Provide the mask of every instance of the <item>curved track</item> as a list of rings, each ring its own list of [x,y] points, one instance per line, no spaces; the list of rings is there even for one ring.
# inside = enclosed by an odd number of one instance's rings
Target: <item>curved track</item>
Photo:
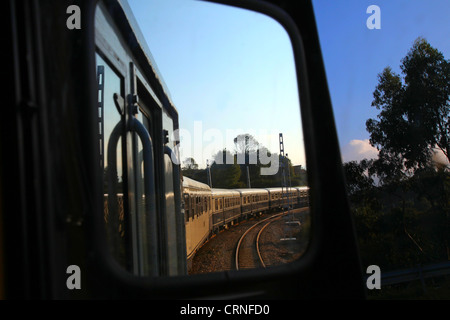
[[[237,244],[236,248],[235,259],[235,266],[236,270],[248,269],[260,267],[260,266],[265,267],[265,264],[261,256],[259,248],[259,239],[262,232],[269,224],[287,214],[287,212],[283,212],[271,216],[254,224],[243,233]]]

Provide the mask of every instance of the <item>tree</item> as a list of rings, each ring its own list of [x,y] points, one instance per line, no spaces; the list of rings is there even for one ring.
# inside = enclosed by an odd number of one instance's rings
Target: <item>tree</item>
[[[215,188],[227,188],[227,189],[244,187],[243,185],[239,180],[241,174],[241,170],[240,166],[236,162],[236,158],[228,151],[225,149],[218,152],[214,157],[214,161],[210,168],[211,170],[212,186]],[[234,159],[231,163],[230,159]]]
[[[198,165],[195,160],[195,159],[191,157],[187,157],[183,162],[183,166],[182,170],[196,170],[198,169]]]
[[[247,134],[241,134],[234,138],[235,149],[235,153],[238,154],[247,154],[251,152],[257,152],[260,146],[259,142],[250,134],[246,133]]]
[[[371,176],[369,170],[373,163],[373,160],[362,159],[359,163],[355,161],[344,163],[343,167],[346,178],[346,182],[348,191],[350,195],[354,195],[356,193],[360,191],[371,189],[374,184],[373,178]]]
[[[207,179],[206,170],[198,168],[198,165],[193,157],[187,157],[182,163],[183,165],[181,169],[182,169],[182,175],[198,181],[200,182],[207,183]]]
[[[379,197],[382,201],[383,212],[388,213],[385,217],[393,215],[400,219],[396,231],[404,233],[413,245],[414,250],[418,250],[430,260],[431,256],[442,257],[442,251],[450,258],[450,217],[448,207],[448,190],[445,183],[449,178],[448,167],[436,167],[431,160],[438,149],[450,160],[450,61],[446,60],[441,52],[434,48],[424,38],[418,38],[401,62],[401,74],[397,74],[388,66],[378,76],[378,83],[373,94],[372,106],[381,111],[376,119],[368,119],[366,123],[367,130],[370,134],[370,143],[379,150],[378,159],[374,160],[368,168],[369,175],[375,175],[380,180]],[[357,182],[363,181],[360,172],[356,172]]]
[[[449,129],[450,62],[444,59],[443,55],[423,38],[418,38],[401,62],[401,74],[396,74],[390,67],[386,67],[378,76],[378,83],[373,93],[372,106],[380,111],[376,119],[368,119],[365,126],[370,134],[370,143],[379,150],[378,159],[344,163],[344,169],[351,208],[354,215],[356,228],[363,261],[369,265],[373,261],[385,268],[403,268],[420,263],[431,263],[450,259],[450,226],[449,193],[450,175],[448,165],[438,165],[432,160],[436,150],[440,150],[449,159]]]
[[[400,67],[404,78],[394,73],[390,67],[386,67],[378,77],[379,82],[373,94],[374,99],[371,105],[380,110],[378,120],[372,119],[367,120],[366,125],[367,130],[370,134],[370,143],[380,151],[380,160],[391,165],[398,164],[399,168],[390,168],[398,170],[409,169],[413,171],[430,165],[434,149],[439,148],[450,160],[450,143],[449,139],[450,129],[449,117],[450,113],[450,62],[444,59],[443,54],[433,47],[423,38],[417,38],[411,49],[403,60]]]

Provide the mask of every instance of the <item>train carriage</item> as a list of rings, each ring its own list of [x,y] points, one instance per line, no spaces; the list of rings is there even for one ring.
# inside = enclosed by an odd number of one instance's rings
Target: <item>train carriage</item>
[[[212,227],[213,231],[217,231],[220,227],[225,227],[230,224],[234,221],[239,219],[241,215],[240,194],[238,191],[226,189],[211,188],[212,194]]]
[[[285,196],[284,203],[288,205],[292,208],[297,207],[299,203],[299,193],[298,189],[293,187],[290,187],[286,189],[285,188],[284,192],[287,193],[287,199]]]
[[[305,207],[309,206],[309,187],[304,186],[302,187],[296,187],[296,188],[298,191],[298,206],[301,207]]]
[[[265,211],[269,210],[269,194],[268,190],[251,188],[249,189],[235,189],[240,193],[241,197],[241,209],[243,217],[253,214],[261,213]]]
[[[298,189],[290,187],[286,188],[278,187],[274,187],[272,188],[268,188],[264,189],[269,191],[269,202],[270,210],[277,210],[282,208],[286,206],[294,207],[298,205]]]
[[[269,194],[269,206],[270,210],[275,210],[281,208],[281,203],[282,195],[281,188],[276,187],[274,188],[266,188]]]
[[[200,247],[209,237],[212,223],[211,214],[212,210],[211,209],[211,188],[206,184],[194,180],[187,177],[183,177],[183,196],[185,221],[186,239],[186,249],[188,269],[190,269],[190,264],[195,253]]]
[[[97,116],[97,146],[100,169],[103,173],[103,211],[106,218],[107,244],[112,256],[125,269],[137,276],[180,275],[186,274],[186,248],[184,223],[181,211],[181,194],[180,168],[174,152],[177,144],[178,112],[170,98],[170,94],[127,3],[123,2],[102,2],[98,3],[95,13],[95,53],[92,52],[96,66],[91,72],[96,75],[97,101],[96,108],[91,112]]]

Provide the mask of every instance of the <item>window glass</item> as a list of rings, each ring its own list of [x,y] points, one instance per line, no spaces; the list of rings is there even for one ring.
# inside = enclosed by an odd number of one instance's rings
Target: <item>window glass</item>
[[[309,239],[309,207],[280,201],[282,197],[291,197],[288,192],[276,196],[277,202],[268,201],[266,208],[260,203],[262,199],[269,199],[270,188],[302,187],[308,185],[295,62],[289,36],[282,26],[272,18],[258,13],[213,3],[184,0],[156,1],[134,0],[128,2],[135,19],[129,20],[137,35],[157,76],[164,90],[155,90],[155,95],[164,95],[147,122],[152,123],[152,132],[160,132],[159,111],[162,115],[162,129],[166,129],[166,121],[169,117],[168,104],[173,104],[177,111],[177,120],[171,123],[168,140],[173,141],[172,133],[178,127],[182,177],[187,177],[208,186],[213,189],[226,189],[214,200],[215,215],[209,216],[202,214],[210,204],[196,187],[187,191],[190,195],[184,198],[187,219],[183,230],[174,228],[176,219],[174,193],[171,188],[173,179],[169,157],[165,156],[157,171],[158,190],[166,189],[165,200],[162,194],[157,202],[158,244],[150,244],[158,250],[159,270],[169,270],[160,274],[175,274],[173,266],[186,257],[174,248],[186,242],[188,274],[229,270],[234,266],[216,264],[212,267],[206,264],[216,260],[202,258],[203,249],[215,239],[225,237],[228,230],[242,221],[251,224],[257,222],[252,218],[270,218],[280,213],[282,218],[267,227],[261,238],[276,250],[275,259],[266,265],[274,266],[295,261],[305,253]],[[133,178],[129,191],[130,219],[134,219],[133,238],[139,246],[135,260],[139,262],[140,274],[146,275],[146,231],[142,224],[146,224],[143,185],[145,172],[135,154],[125,154],[133,164],[126,172]],[[127,151],[140,153],[143,148],[142,143],[126,134]],[[109,47],[114,51],[128,40],[120,39]],[[253,188],[256,192],[244,192],[242,200],[236,190]],[[155,85],[138,84],[138,95],[141,100],[140,89]],[[248,268],[265,267],[264,263],[256,262]],[[214,250],[218,257],[228,250]],[[137,73],[146,79],[145,68]],[[139,113],[138,119],[146,124],[146,119]],[[246,205],[245,213],[241,212],[241,203]],[[125,70],[130,61],[122,61]],[[132,60],[130,51],[123,52]]]
[[[121,126],[121,117],[114,103],[114,94],[122,95],[123,80],[98,53],[96,54],[97,76],[99,84],[98,98],[99,106],[99,134],[100,154],[102,158],[103,178],[104,206],[104,217],[107,228],[108,243],[112,253],[123,266],[126,266],[126,230],[124,210],[123,181],[122,150],[122,141],[120,137],[115,148],[111,148],[116,154],[116,173],[110,173],[111,177],[108,177],[108,144],[112,133],[114,129]],[[110,203],[109,200],[115,198],[116,204]],[[112,191],[115,197],[108,197]],[[115,186],[108,186],[112,181]],[[118,128],[120,136],[122,128]]]
[[[389,277],[392,284],[368,291],[370,298],[449,298],[450,277],[437,277],[428,270],[448,269],[450,257],[450,225],[449,221],[450,177],[450,98],[450,44],[448,40],[450,2],[445,0],[427,1],[331,1],[313,0],[320,41],[337,128],[348,192],[355,223],[364,272],[372,265],[379,267],[382,276]],[[413,274],[418,275],[407,281],[404,276]]]

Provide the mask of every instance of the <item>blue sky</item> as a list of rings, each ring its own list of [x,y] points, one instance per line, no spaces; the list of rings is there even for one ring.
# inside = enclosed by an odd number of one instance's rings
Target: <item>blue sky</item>
[[[371,106],[373,92],[377,84],[377,76],[386,66],[390,66],[395,72],[400,73],[400,67],[401,60],[408,52],[416,38],[420,36],[428,40],[432,46],[441,51],[446,59],[450,59],[450,0],[434,0],[430,1],[420,0],[395,0],[381,1],[347,0],[335,1],[313,0],[322,52],[332,101],[341,149],[344,161],[355,160],[376,155],[365,140],[369,139],[369,135],[365,129],[365,123],[368,118],[375,118],[378,113],[376,109]],[[369,30],[366,26],[366,20],[371,15],[366,13],[367,6],[376,4],[380,8],[381,16],[381,29]]]
[[[182,159],[192,155],[200,165],[204,165],[207,159],[212,159],[213,154],[225,147],[231,151],[234,147],[233,140],[238,134],[249,133],[254,135],[258,141],[273,152],[279,153],[278,134],[283,133],[285,149],[294,164],[305,164],[300,120],[299,99],[291,44],[285,31],[278,22],[264,15],[241,9],[198,1],[182,0],[161,1],[129,0],[129,4],[132,9],[150,50],[169,90],[172,99],[179,113],[181,133],[186,133],[181,139]],[[203,149],[199,151],[201,141]]]
[[[220,130],[225,138],[225,130],[242,128],[241,134],[250,129],[259,134],[257,139],[274,152],[278,152],[278,132],[283,132],[286,151],[295,164],[304,164],[301,131],[298,110],[298,99],[291,47],[286,34],[279,24],[271,19],[255,13],[198,1],[184,0],[128,0],[180,115],[180,126],[194,135],[194,124],[200,125],[203,135],[214,134],[214,130]],[[313,0],[320,41],[342,154],[344,161],[359,160],[365,157],[376,157],[376,151],[369,144],[365,123],[367,119],[376,117],[378,111],[371,106],[373,92],[377,84],[377,76],[387,65],[400,74],[399,64],[418,36],[424,37],[448,59],[450,55],[450,1],[446,0],[333,0]],[[367,15],[366,10],[369,5],[378,5],[381,11],[381,30],[369,30],[366,26]],[[232,149],[232,142],[227,137],[226,147]],[[202,161],[196,158],[197,162],[203,163],[209,155],[205,154]],[[193,146],[185,143],[186,149],[196,150]],[[224,146],[216,146],[216,152]],[[264,140],[270,136],[272,140]]]

